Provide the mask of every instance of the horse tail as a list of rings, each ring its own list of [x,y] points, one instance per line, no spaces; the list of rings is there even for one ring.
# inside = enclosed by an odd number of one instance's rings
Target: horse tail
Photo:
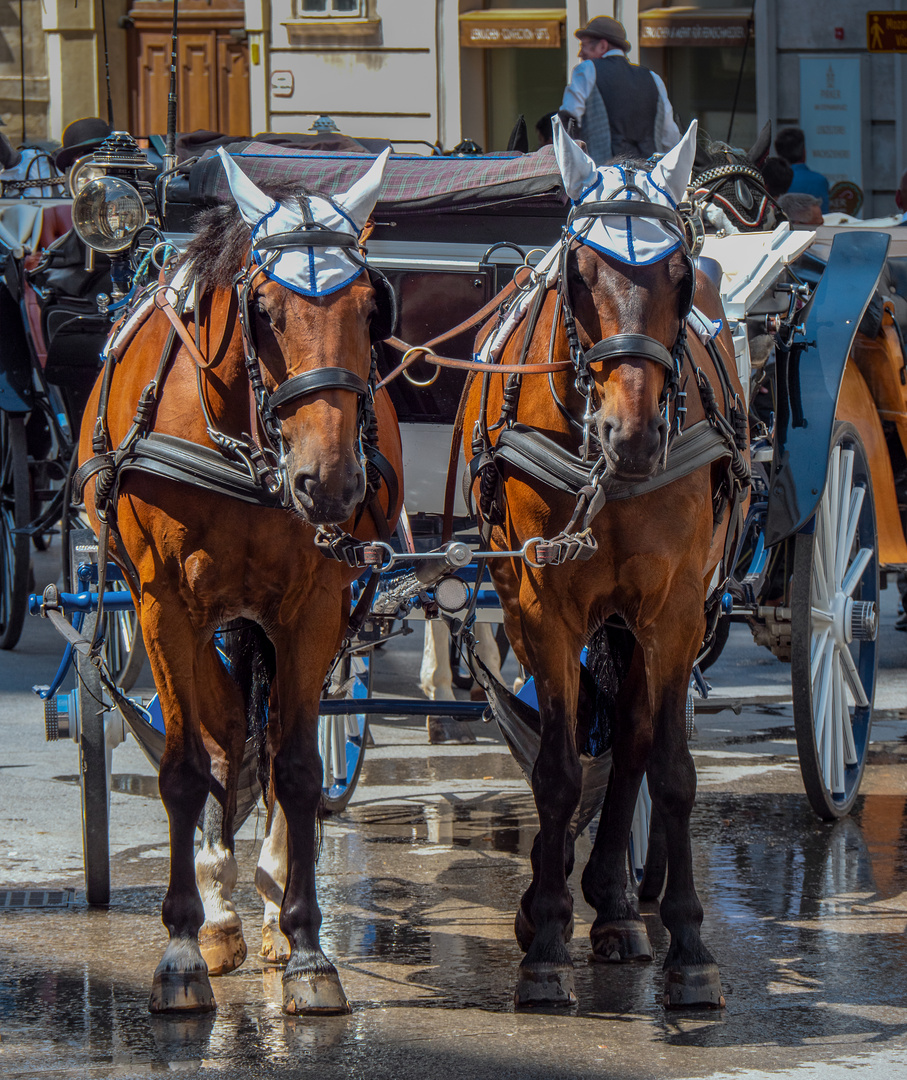
[[[619,689],[628,672],[636,642],[631,632],[627,628],[605,625],[594,632],[588,643],[586,665],[582,668],[578,715],[581,726],[580,737],[585,739],[582,752],[597,757],[612,745],[616,700]]]
[[[243,619],[224,628],[221,649],[227,661],[228,669],[243,694],[247,736],[254,743],[257,760],[256,774],[264,798],[267,804],[270,779],[270,760],[267,750],[267,730],[270,690],[276,671],[276,654],[271,641],[258,624]]]

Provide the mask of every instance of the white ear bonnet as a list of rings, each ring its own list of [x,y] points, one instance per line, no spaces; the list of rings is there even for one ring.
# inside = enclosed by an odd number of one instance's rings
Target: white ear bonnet
[[[224,165],[230,189],[244,219],[251,226],[253,243],[266,237],[295,230],[321,226],[329,230],[358,237],[377,200],[385,165],[390,151],[386,150],[375,161],[365,175],[346,192],[331,199],[315,195],[305,195],[279,202],[262,193],[223,149],[219,147],[218,152]],[[308,296],[328,295],[349,285],[363,270],[362,263],[353,258],[345,247],[308,246],[284,249],[271,261],[271,252],[253,251],[253,258],[259,265],[268,261],[265,275],[295,292]],[[300,205],[304,199],[309,212],[308,221]]]
[[[689,183],[695,154],[697,125],[694,121],[680,142],[649,172],[617,166],[598,167],[564,131],[555,116],[555,153],[567,193],[576,207],[581,208],[583,204],[616,198],[639,203],[649,202],[674,209],[682,199]],[[643,265],[663,259],[683,243],[679,233],[666,222],[638,216],[622,218],[611,215],[587,218],[576,209],[569,229],[582,243],[628,264]],[[620,190],[626,185],[637,188],[642,194],[632,190]]]

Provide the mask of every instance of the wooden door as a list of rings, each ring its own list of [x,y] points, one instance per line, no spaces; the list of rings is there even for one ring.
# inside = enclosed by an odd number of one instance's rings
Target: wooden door
[[[248,49],[241,35],[244,13],[234,0],[182,0],[180,5],[177,46],[177,131],[184,132],[205,129],[238,136],[250,136],[249,68]],[[170,78],[172,10],[157,0],[137,0],[130,10],[132,45],[130,92],[130,120],[132,133],[137,136],[166,133]]]

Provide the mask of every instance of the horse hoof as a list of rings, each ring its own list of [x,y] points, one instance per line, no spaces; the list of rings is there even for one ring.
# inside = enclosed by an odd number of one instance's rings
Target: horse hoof
[[[351,1007],[344,992],[338,975],[334,972],[300,976],[289,980],[284,979],[283,990],[283,1010],[290,1015],[311,1014],[331,1015],[351,1013]]]
[[[157,970],[154,976],[149,1003],[149,1011],[154,1014],[167,1013],[202,1013],[211,1012],[216,1009],[216,1002],[206,973],[202,970],[194,970],[186,972]]]
[[[576,1005],[577,1001],[575,990],[574,974],[572,966],[549,964],[538,964],[531,967],[520,966],[517,985],[514,996],[514,1004],[516,1008],[547,1007],[564,1007]]]
[[[634,920],[619,920],[613,922],[593,925],[590,935],[592,946],[591,961],[603,963],[645,962],[654,960],[654,954],[644,922]]]
[[[209,976],[216,976],[228,973],[240,967],[246,958],[247,950],[242,933],[241,925],[225,928],[205,923],[199,932],[198,939],[200,951],[207,967]]]
[[[290,952],[290,946],[288,941],[280,931],[276,920],[262,924],[262,944],[259,956],[264,963],[277,966],[286,966],[289,960]]]
[[[719,1009],[725,1007],[725,999],[722,993],[718,966],[712,963],[693,965],[680,970],[670,969],[665,971],[664,980],[664,996],[663,1000],[665,1008],[679,1009],[686,1008],[704,1008]]]

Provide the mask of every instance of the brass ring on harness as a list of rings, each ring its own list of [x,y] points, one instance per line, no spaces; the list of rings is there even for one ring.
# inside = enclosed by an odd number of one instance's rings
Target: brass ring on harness
[[[410,375],[408,369],[405,365],[409,356],[414,353],[422,353],[426,355],[437,355],[432,348],[424,346],[415,346],[407,349],[400,361],[403,376],[414,386],[420,388],[426,388],[432,385],[438,379],[441,370],[440,366],[435,366],[434,374],[427,381],[421,381],[417,380]]]
[[[533,267],[529,262],[530,256],[536,253],[540,253],[544,257],[547,253],[547,249],[539,247],[534,247],[527,251],[522,265],[529,266],[535,271],[537,268],[537,264]]]

